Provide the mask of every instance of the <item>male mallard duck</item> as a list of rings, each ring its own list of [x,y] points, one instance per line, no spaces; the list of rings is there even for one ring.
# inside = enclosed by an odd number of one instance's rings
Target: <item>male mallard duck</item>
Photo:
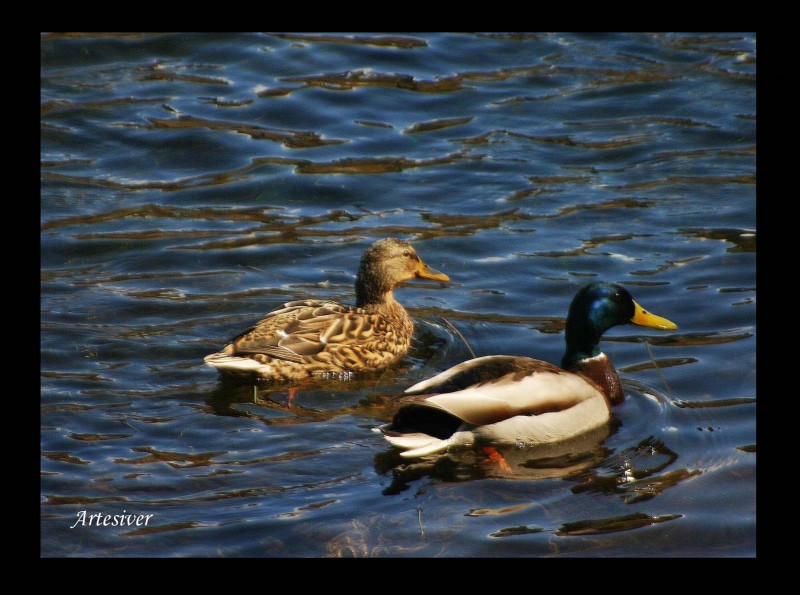
[[[355,285],[356,307],[344,306],[332,301],[301,300],[284,303],[283,307],[272,312],[250,329],[235,338],[220,351],[205,357],[204,361],[226,375],[269,378],[275,380],[301,380],[316,375],[335,377],[349,377],[349,373],[378,371],[398,362],[408,351],[414,328],[413,321],[401,304],[394,299],[393,290],[399,283],[415,278],[449,282],[448,276],[429,267],[421,260],[408,242],[392,238],[375,241],[363,254]]]
[[[578,291],[569,308],[565,329],[566,349],[560,368],[544,361],[518,356],[487,356],[466,361],[407,389],[405,393],[420,395],[409,399],[410,403],[401,407],[391,423],[374,429],[383,433],[390,443],[404,450],[402,457],[417,457],[442,451],[453,445],[471,444],[477,439],[505,443],[523,442],[527,444],[553,443],[577,436],[609,421],[611,406],[622,402],[624,395],[618,375],[608,358],[599,348],[600,337],[612,326],[629,323],[664,330],[675,330],[677,325],[666,319],[649,313],[633,300],[629,292],[620,285],[596,282],[586,285]]]

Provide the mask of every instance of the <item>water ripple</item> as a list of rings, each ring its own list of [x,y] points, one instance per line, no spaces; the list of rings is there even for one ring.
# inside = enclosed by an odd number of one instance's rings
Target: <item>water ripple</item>
[[[409,49],[423,47],[428,47],[427,41],[415,37],[400,36],[345,35],[311,34],[271,33],[270,35],[280,39],[316,43],[333,43],[363,45],[382,47],[388,47],[404,49]]]
[[[756,35],[752,33],[274,33],[45,33],[41,35],[40,408],[42,556],[447,557],[755,555],[756,135]],[[468,358],[495,353],[533,355],[556,363],[563,352],[566,311],[576,288],[590,278],[614,280],[681,327],[665,334],[625,326],[605,337],[628,394],[608,424],[574,442],[539,448],[525,444],[454,450],[441,457],[408,461],[371,430],[391,419],[405,388]],[[418,324],[411,351],[399,366],[383,374],[293,387],[268,383],[223,383],[201,358],[281,302],[310,296],[352,303],[355,274],[365,246],[386,234],[412,240],[428,262],[454,279],[446,288],[406,282],[397,296]],[[73,526],[80,514],[153,514],[148,527]]]

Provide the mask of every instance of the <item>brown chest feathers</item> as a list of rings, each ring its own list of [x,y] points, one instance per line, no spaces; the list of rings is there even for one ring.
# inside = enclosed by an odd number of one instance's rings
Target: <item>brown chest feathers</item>
[[[569,370],[580,374],[590,379],[596,383],[607,397],[612,405],[616,405],[621,404],[625,397],[620,380],[614,368],[605,354],[601,353],[600,355],[586,360],[582,360]]]

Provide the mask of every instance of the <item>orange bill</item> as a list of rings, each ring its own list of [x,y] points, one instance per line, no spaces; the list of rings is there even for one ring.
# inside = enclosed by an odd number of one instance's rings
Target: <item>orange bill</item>
[[[436,281],[449,282],[450,280],[449,276],[429,267],[420,259],[418,265],[416,273],[417,277]]]

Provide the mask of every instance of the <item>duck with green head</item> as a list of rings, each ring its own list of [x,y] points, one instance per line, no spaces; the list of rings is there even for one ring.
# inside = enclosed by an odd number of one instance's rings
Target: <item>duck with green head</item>
[[[618,375],[607,356],[600,350],[599,343],[603,334],[614,325],[631,324],[663,330],[673,330],[678,327],[669,320],[648,312],[633,300],[629,292],[618,284],[595,282],[582,287],[574,297],[567,316],[565,333],[566,349],[560,367],[543,361],[526,357],[501,355],[476,358],[457,365],[406,390],[410,396],[393,417],[392,422],[377,428],[391,444],[403,450],[403,457],[417,457],[444,451],[451,446],[470,444],[477,440],[489,442],[539,444],[563,441],[598,427],[610,420],[611,406],[622,402],[624,394]]]

